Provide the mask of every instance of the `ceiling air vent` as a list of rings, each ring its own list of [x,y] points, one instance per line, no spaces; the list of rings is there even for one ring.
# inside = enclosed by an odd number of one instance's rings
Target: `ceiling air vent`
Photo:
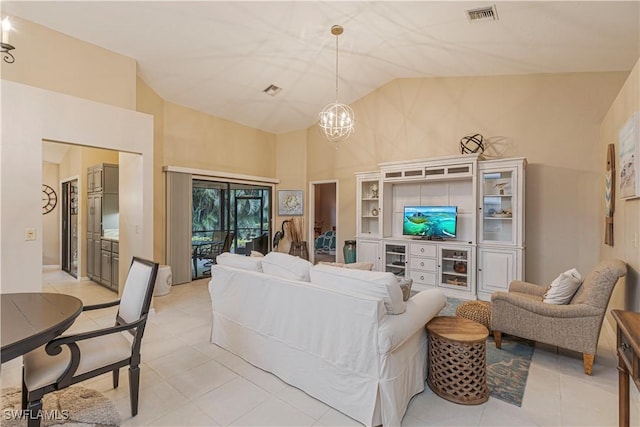
[[[469,22],[478,22],[498,20],[498,16],[495,4],[492,6],[486,7],[467,10],[466,12]]]
[[[283,89],[273,84],[272,84],[263,90],[263,92],[268,94],[272,96],[274,96],[282,90]]]

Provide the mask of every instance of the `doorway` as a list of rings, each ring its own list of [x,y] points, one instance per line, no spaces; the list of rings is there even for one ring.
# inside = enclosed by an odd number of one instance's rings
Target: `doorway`
[[[310,235],[314,235],[314,244],[311,253],[313,264],[323,261],[330,262],[336,262],[338,259],[338,231],[337,227],[338,221],[337,209],[338,191],[337,180],[331,180],[329,181],[315,181],[310,183]]]
[[[62,194],[62,212],[61,225],[62,229],[61,248],[61,269],[75,278],[78,278],[78,179],[72,179],[61,184]]]

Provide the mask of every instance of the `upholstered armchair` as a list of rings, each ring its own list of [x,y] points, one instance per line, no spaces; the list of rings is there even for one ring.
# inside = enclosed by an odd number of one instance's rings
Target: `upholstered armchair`
[[[591,375],[602,323],[611,294],[618,280],[626,274],[626,264],[619,260],[606,260],[598,264],[586,277],[569,304],[563,305],[550,304],[542,301],[547,287],[519,281],[512,281],[507,292],[497,292],[492,295],[492,328],[496,347],[500,349],[502,332],[508,334],[564,348],[582,353],[585,374]]]
[[[42,418],[42,399],[45,394],[68,387],[74,384],[105,373],[112,372],[114,388],[118,387],[120,368],[129,366],[129,388],[132,417],[137,414],[140,371],[140,349],[158,268],[158,264],[134,257],[127,276],[121,299],[117,301],[84,307],[83,311],[119,306],[115,321],[115,326],[71,335],[62,336],[25,355],[23,361],[22,396],[22,408],[28,410],[28,427],[39,426]],[[133,339],[127,339],[122,332],[129,332]]]

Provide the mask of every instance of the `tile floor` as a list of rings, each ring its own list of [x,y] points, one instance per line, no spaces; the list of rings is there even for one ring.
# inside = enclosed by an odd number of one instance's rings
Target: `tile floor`
[[[198,425],[273,426],[350,426],[358,423],[308,395],[209,342],[211,308],[206,279],[187,284],[173,287],[169,295],[155,298],[155,314],[150,317],[143,342],[142,352],[143,356],[139,414],[132,419],[130,415],[127,370],[121,371],[120,388],[112,390],[110,373],[82,384],[101,391],[115,402],[125,426],[194,426]],[[539,347],[534,352],[522,408],[491,398],[485,404],[477,406],[456,405],[434,395],[429,389],[414,397],[402,422],[407,426],[617,426],[617,371],[615,367],[614,338],[610,333],[603,336],[591,378],[582,373],[582,361],[577,354],[556,353],[555,348]],[[87,304],[113,300],[115,294],[91,282],[80,282],[58,271],[46,271],[44,277],[44,291],[67,293],[79,297]],[[83,313],[72,328],[76,331],[112,325],[115,309],[106,309],[99,313],[93,312]],[[19,358],[2,365],[0,387],[19,386],[21,369]],[[631,426],[640,426],[640,397],[632,384]]]

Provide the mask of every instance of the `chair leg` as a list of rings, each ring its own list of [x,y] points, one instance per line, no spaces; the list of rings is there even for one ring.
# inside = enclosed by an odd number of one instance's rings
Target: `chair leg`
[[[113,389],[118,388],[119,382],[119,369],[115,369],[112,373],[113,377]]]
[[[138,366],[129,366],[129,387],[130,399],[131,411],[132,417],[136,416],[138,412],[138,398],[139,388],[140,370]]]
[[[592,369],[595,357],[595,354],[583,353],[583,359],[584,371],[586,375],[592,375]]]
[[[42,399],[37,399],[39,400],[33,401],[28,403],[27,410],[28,421],[27,424],[28,427],[40,427],[41,423],[42,415]]]
[[[494,340],[496,348],[501,349],[502,332],[494,330],[493,333]]]

